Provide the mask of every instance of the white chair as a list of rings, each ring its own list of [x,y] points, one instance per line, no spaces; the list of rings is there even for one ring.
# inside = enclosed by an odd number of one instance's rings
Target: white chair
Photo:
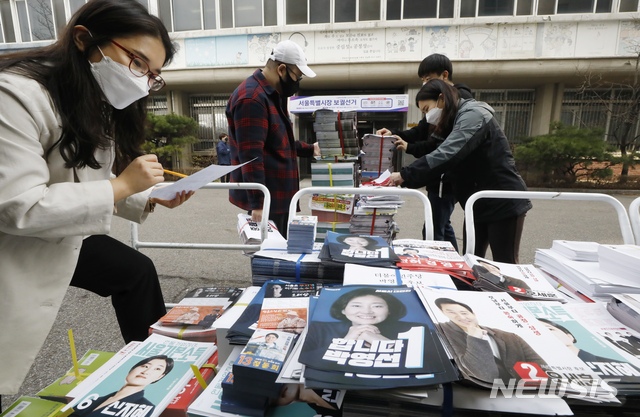
[[[631,202],[629,209],[629,216],[631,224],[635,238],[636,245],[640,245],[640,196]]]
[[[625,244],[634,244],[635,241],[629,217],[624,206],[616,199],[609,195],[598,193],[553,192],[513,191],[486,190],[478,192],[472,195],[467,201],[465,207],[466,253],[473,254],[475,247],[475,235],[473,211],[473,206],[476,201],[483,198],[524,199],[565,200],[580,200],[605,202],[613,206],[617,213],[618,219],[623,240]],[[637,205],[636,207],[636,214],[638,214]],[[639,221],[639,232],[640,230],[640,219]]]

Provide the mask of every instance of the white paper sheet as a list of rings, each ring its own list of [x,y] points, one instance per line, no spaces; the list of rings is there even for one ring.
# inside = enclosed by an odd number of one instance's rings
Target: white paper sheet
[[[167,186],[155,188],[152,192],[149,197],[164,200],[171,200],[176,197],[176,193],[194,191],[211,182],[241,167],[246,164],[253,162],[256,158],[254,159],[239,165],[223,166],[213,164],[193,174]]]

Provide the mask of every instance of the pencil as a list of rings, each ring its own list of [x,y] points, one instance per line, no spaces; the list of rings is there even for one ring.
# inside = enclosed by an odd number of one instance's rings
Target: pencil
[[[175,172],[166,169],[162,170],[166,173],[177,176],[182,177],[187,177],[188,175],[183,174]]]

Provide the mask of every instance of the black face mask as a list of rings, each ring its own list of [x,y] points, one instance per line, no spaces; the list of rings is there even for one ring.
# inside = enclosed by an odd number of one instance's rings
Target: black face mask
[[[286,72],[286,81],[279,75],[280,84],[282,89],[282,95],[285,97],[289,97],[295,94],[299,89],[300,80],[294,81],[291,77],[288,69]]]

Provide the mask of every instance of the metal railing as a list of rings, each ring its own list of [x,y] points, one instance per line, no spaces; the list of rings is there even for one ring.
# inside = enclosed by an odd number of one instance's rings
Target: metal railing
[[[300,190],[294,195],[290,204],[288,222],[290,222],[296,214],[297,204],[301,196],[309,194],[346,194],[369,195],[388,195],[411,196],[417,197],[422,201],[424,208],[426,240],[433,240],[433,227],[431,207],[430,203],[426,196],[421,192],[417,190],[393,187],[309,187]]]
[[[564,200],[577,201],[575,200],[596,201],[605,202],[613,206],[617,213],[619,223],[623,240],[625,244],[634,244],[635,241],[629,217],[624,206],[616,199],[609,195],[598,193],[549,192],[488,190],[478,192],[472,195],[467,201],[465,205],[465,213],[466,253],[473,254],[475,247],[475,234],[473,212],[473,204],[478,200],[482,198],[525,199]]]
[[[204,243],[184,243],[166,242],[140,241],[138,237],[138,224],[131,221],[131,246],[138,251],[141,248],[190,249],[232,250],[239,250],[256,251],[260,249],[261,244],[226,244]],[[211,183],[202,186],[201,189],[249,189],[262,191],[264,195],[262,220],[260,224],[261,230],[261,242],[267,238],[269,210],[271,197],[269,191],[263,184],[255,183]],[[159,184],[159,186],[168,184],[167,183]]]

